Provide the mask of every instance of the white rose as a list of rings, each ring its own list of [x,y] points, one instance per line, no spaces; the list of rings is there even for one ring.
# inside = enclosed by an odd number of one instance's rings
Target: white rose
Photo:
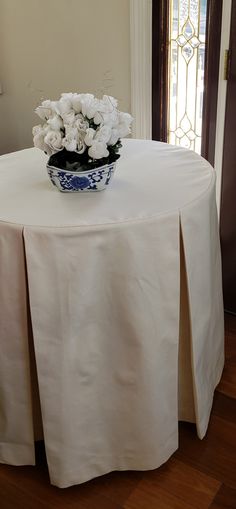
[[[42,104],[35,109],[35,113],[43,120],[48,120],[54,113],[54,104],[53,102],[49,100],[46,100],[42,102]]]
[[[49,131],[48,131],[44,139],[44,141],[52,150],[56,152],[62,149],[62,136],[60,132],[59,131],[55,131],[51,130]]]
[[[84,119],[83,115],[77,114],[79,115],[76,115],[75,125],[79,131],[83,132],[87,133],[86,132],[89,127],[89,123],[88,121]]]
[[[33,141],[35,147],[38,148],[43,151],[47,153],[48,156],[50,156],[53,154],[53,150],[44,142],[44,137],[42,134],[38,134],[34,136]]]
[[[69,111],[71,112],[63,113],[61,114],[63,119],[64,124],[68,124],[70,125],[74,123],[75,119],[75,112],[73,111]]]
[[[77,147],[77,139],[72,136],[74,135],[68,134],[67,134],[63,140],[63,145],[66,150],[72,152],[76,151]]]
[[[126,127],[128,126],[125,124],[119,124],[118,128],[117,129],[119,134],[119,138],[123,138],[127,136],[130,132],[130,129]]]
[[[102,122],[100,122],[104,125],[109,125],[111,128],[117,126],[119,122],[118,112],[115,109],[114,111],[107,113],[102,112],[100,113],[102,117]]]
[[[51,129],[60,131],[59,130],[64,127],[64,125],[62,119],[59,115],[54,115],[53,117],[48,119],[47,123],[50,125]]]
[[[38,126],[33,127],[32,133],[33,131],[33,142],[35,147],[45,152],[50,156],[53,152],[49,146],[45,143],[45,137],[49,129],[49,127],[45,125],[45,126],[38,125]]]
[[[93,143],[95,134],[96,134],[96,131],[92,128],[88,128],[86,132],[85,138],[84,139],[84,143],[85,141],[86,145],[90,147]]]
[[[92,119],[97,111],[98,111],[99,105],[99,101],[91,94],[81,94],[82,114],[89,119]]]
[[[113,128],[111,131],[111,135],[109,141],[108,140],[108,145],[115,145],[117,142],[119,138],[119,133],[117,128]]]
[[[115,126],[118,122],[117,100],[110,96],[108,96],[104,95],[102,100],[99,101],[99,105],[98,110],[95,114],[94,117],[94,123],[97,125],[101,124],[106,125],[110,125],[111,127]]]
[[[44,141],[44,135],[41,133],[39,132],[35,134],[33,138],[33,142],[35,147],[40,149],[44,151],[45,151],[45,146],[46,148]]]
[[[123,123],[119,124],[117,130],[118,128],[119,138],[123,138],[129,134],[130,134],[131,130],[129,126],[126,125],[128,124]]]
[[[131,115],[127,113],[120,112],[119,115],[119,123],[117,127],[118,129],[120,139],[121,138],[126,136],[131,132],[131,128],[130,127],[133,119]]]
[[[131,125],[132,121],[133,121],[133,117],[128,113],[123,112],[119,112],[119,123],[128,123],[126,124]]]
[[[67,93],[63,93],[61,94],[61,98],[66,99],[72,101],[73,99],[73,97],[77,94],[75,94],[71,92]]]
[[[98,141],[94,141],[94,142],[88,151],[88,155],[93,159],[100,159],[104,157],[108,157],[109,155],[109,153],[107,149],[106,143],[105,143]]]
[[[114,97],[106,95],[103,95],[102,101],[104,108],[105,106],[106,112],[110,112],[116,109],[117,109],[117,101]]]
[[[66,136],[68,136],[72,138],[75,138],[77,141],[78,136],[78,132],[77,128],[72,125],[69,125],[69,124],[65,126],[65,132]]]
[[[82,138],[78,138],[78,140],[77,144],[78,144],[76,152],[80,154],[84,153],[84,152],[86,149],[86,145],[83,139]]]
[[[105,125],[96,131],[95,139],[96,141],[100,141],[105,143],[109,143],[108,142],[111,136],[111,127],[107,125]]]
[[[63,115],[70,113],[72,110],[72,103],[70,98],[62,97],[61,97],[59,101],[57,101],[56,107],[58,114],[60,114],[63,118]]]
[[[40,125],[37,125],[32,128],[32,132],[33,136],[37,136],[35,135],[42,133],[42,130],[44,133],[44,130],[42,126],[43,125],[38,124]]]
[[[52,111],[52,115],[57,114],[58,114],[57,109],[57,102],[59,101],[50,101],[51,105],[50,103],[50,107]]]
[[[96,125],[98,125],[102,123],[103,121],[103,116],[101,112],[99,111],[97,111],[94,116],[93,120]]]
[[[72,99],[72,106],[75,112],[77,113],[81,113],[82,109],[81,96],[81,94],[74,94],[74,97]]]

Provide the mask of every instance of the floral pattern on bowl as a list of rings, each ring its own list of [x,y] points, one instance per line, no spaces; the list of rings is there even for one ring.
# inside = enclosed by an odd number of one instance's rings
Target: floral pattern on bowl
[[[47,171],[52,184],[56,186],[61,192],[79,192],[100,191],[106,189],[109,184],[111,180],[115,170],[116,162],[100,167],[96,168],[90,171],[77,172],[73,172],[66,170],[61,169],[51,166],[47,163]]]

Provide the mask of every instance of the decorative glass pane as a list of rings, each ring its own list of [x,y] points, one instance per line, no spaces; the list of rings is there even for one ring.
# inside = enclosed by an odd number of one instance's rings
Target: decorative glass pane
[[[201,152],[202,112],[203,98],[204,76],[205,43],[206,37],[206,20],[207,0],[170,0],[169,24],[170,28],[169,37],[169,90],[168,113],[168,142],[174,144],[189,148],[199,153]]]

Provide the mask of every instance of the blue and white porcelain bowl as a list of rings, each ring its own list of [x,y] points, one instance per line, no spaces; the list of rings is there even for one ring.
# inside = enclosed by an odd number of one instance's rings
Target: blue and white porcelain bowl
[[[80,172],[74,172],[57,168],[47,163],[47,171],[52,184],[56,186],[61,192],[81,192],[100,191],[106,189],[110,182],[113,176],[115,170],[116,162],[105,165],[101,167],[96,168],[92,170]]]

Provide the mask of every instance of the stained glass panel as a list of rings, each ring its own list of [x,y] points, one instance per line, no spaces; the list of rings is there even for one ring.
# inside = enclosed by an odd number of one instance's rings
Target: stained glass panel
[[[168,142],[174,144],[189,148],[199,153],[201,152],[202,112],[204,80],[204,67],[206,32],[206,20],[207,0],[170,0],[169,45],[169,91],[168,114]]]

